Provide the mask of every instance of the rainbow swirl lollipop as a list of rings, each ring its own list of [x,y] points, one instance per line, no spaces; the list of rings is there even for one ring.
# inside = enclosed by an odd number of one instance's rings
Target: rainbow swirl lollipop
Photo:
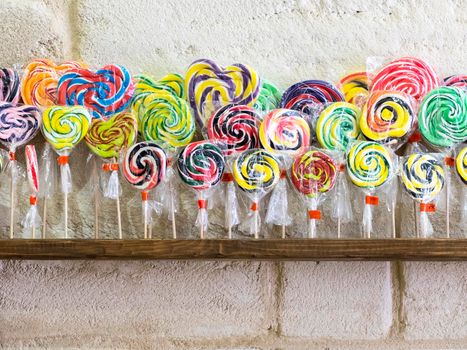
[[[350,103],[355,104],[360,106],[364,104],[360,102],[366,100],[369,94],[369,82],[368,77],[366,72],[356,72],[347,75],[341,78],[339,82],[339,88],[343,93],[346,101]]]
[[[146,140],[155,142],[165,149],[173,149],[184,146],[191,142],[195,132],[195,122],[188,105],[186,101],[167,91],[160,91],[160,92],[149,94],[142,100],[138,110],[139,128],[142,137]]]
[[[467,89],[467,75],[463,74],[458,74],[460,75],[454,75],[447,77],[443,80],[445,86],[457,87],[460,88]]]
[[[295,84],[289,87],[283,94],[280,104],[281,108],[292,109],[302,112],[308,115],[312,115],[321,110],[324,104],[340,101],[344,101],[344,97],[340,91],[332,84],[321,80],[307,80]]]
[[[223,68],[219,66],[213,61],[206,59],[200,59],[193,62],[190,66],[186,74],[185,81],[188,99],[199,125],[203,126],[212,113],[219,108],[227,104],[232,104],[253,105],[256,101],[260,92],[261,85],[261,81],[258,75],[251,67],[241,64],[236,64]]]
[[[250,149],[259,147],[259,128],[261,121],[259,114],[251,107],[243,105],[226,105],[214,113],[209,119],[207,125],[208,138],[214,140],[221,142],[225,148],[224,153],[228,155]]]
[[[467,95],[462,89],[454,87],[440,87],[433,90],[423,99],[419,109],[418,118],[419,126],[421,133],[426,140],[434,145],[444,147],[449,147],[467,140]]]
[[[17,106],[11,103],[3,102],[5,103],[0,103],[0,142],[13,151],[18,147],[23,145],[33,139],[40,128],[41,122],[41,115],[38,107],[25,105]]]
[[[213,144],[207,141],[199,141],[187,145],[179,155],[177,161],[177,167],[181,180],[195,190],[206,190],[218,184],[222,177],[225,166],[225,160],[221,150]]]
[[[16,105],[19,101],[20,95],[20,79],[18,74],[16,70],[12,69],[4,68],[0,68],[0,102],[8,102]]]
[[[326,149],[343,151],[347,150],[348,146],[356,140],[360,134],[360,130],[358,121],[360,117],[361,112],[358,107],[350,103],[344,102],[335,102],[326,107],[321,113],[317,121],[316,130],[317,139],[321,146]]]
[[[59,104],[68,105],[80,105],[84,106],[92,111],[93,118],[107,118],[115,114],[123,112],[130,104],[134,89],[133,80],[128,70],[124,66],[110,64],[94,72],[87,69],[74,69],[68,72],[61,77],[58,83],[58,94],[57,99]]]
[[[46,107],[51,106],[57,103],[57,88],[60,77],[68,71],[74,69],[86,68],[87,66],[83,63],[71,61],[64,62],[58,65],[47,59],[37,59],[28,64],[25,69],[25,73],[22,79],[21,86],[21,95],[24,103],[34,105],[40,107]]]
[[[281,94],[277,87],[271,83],[265,80],[263,80],[261,89],[257,100],[255,104],[254,103],[254,108],[259,111],[263,111],[266,112],[279,107],[280,102],[281,98]]]
[[[292,183],[299,192],[307,197],[314,198],[320,193],[324,193],[330,191],[334,186],[338,167],[334,160],[326,154],[320,151],[315,151],[311,150],[299,155],[292,164],[291,175]]]
[[[285,151],[291,154],[297,154],[303,152],[303,150],[310,146],[311,138],[311,132],[308,123],[300,112],[294,110],[284,109],[277,109],[268,113],[264,118],[260,126],[259,132],[261,143],[266,150],[276,153],[279,151]]]
[[[53,106],[46,109],[43,113],[43,118],[42,131],[45,138],[52,146],[59,153],[68,151],[75,147],[85,136],[89,129],[92,119],[91,115],[86,108],[79,106]]]
[[[158,185],[163,179],[165,175],[168,161],[167,156],[164,150],[156,144],[152,142],[138,142],[128,149],[123,160],[123,174],[127,181],[136,188],[142,191],[149,191]]]
[[[243,152],[235,161],[233,167],[233,173],[235,181],[242,190],[250,194],[256,195],[268,193],[279,181],[281,173],[279,163],[275,157],[267,151],[259,149],[251,149]]]
[[[464,184],[467,184],[467,146],[461,149],[456,158],[456,168],[457,172]]]
[[[432,67],[422,60],[414,57],[404,57],[391,62],[378,71],[372,81],[371,88],[371,92],[380,91],[397,91],[405,93],[411,96],[418,101],[430,91],[439,86],[439,79]]]
[[[374,189],[386,183],[393,172],[393,163],[391,155],[387,149],[382,145],[375,142],[367,141],[362,141],[354,144],[350,149],[346,157],[347,169],[351,181],[357,186],[361,188]]]
[[[412,154],[403,162],[401,170],[401,179],[404,187],[412,198],[421,202],[428,202],[434,199],[441,191],[444,185],[445,179],[445,174],[442,164],[434,157],[428,154]]]
[[[116,115],[107,121],[100,119],[94,119],[85,138],[86,143],[93,153],[105,159],[119,158],[121,151],[128,148],[135,143],[137,135],[137,120],[131,113],[124,113]]]
[[[396,91],[392,92],[386,91],[378,91],[371,94],[364,107],[362,115],[360,119],[360,128],[365,137],[374,141],[385,141],[394,138],[400,138],[406,135],[412,128],[415,118],[409,95]]]

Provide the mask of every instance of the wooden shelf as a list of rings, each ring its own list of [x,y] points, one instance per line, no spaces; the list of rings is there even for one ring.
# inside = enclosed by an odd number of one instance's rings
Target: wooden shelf
[[[82,239],[78,240],[64,239],[15,239],[11,240],[0,240],[0,259],[138,259],[181,260],[194,259],[201,260],[206,259],[283,260],[341,260],[345,261],[360,260],[467,260],[467,239],[376,239],[372,240],[328,239],[241,240],[104,240]]]

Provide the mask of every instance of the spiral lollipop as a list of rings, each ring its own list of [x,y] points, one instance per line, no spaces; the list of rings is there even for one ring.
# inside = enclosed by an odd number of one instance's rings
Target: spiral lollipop
[[[57,89],[58,81],[63,74],[70,70],[75,69],[86,68],[86,66],[82,63],[71,61],[64,62],[58,65],[47,59],[37,59],[28,64],[25,69],[25,73],[22,79],[21,86],[21,95],[24,103],[34,105],[40,107],[47,107],[57,103]]]
[[[418,117],[419,126],[421,133],[426,140],[435,146],[446,147],[450,147],[467,140],[467,95],[462,89],[454,87],[440,87],[433,90],[425,96],[419,108]]]
[[[265,149],[273,153],[284,151],[292,155],[300,153],[310,145],[311,139],[311,132],[308,123],[300,112],[294,110],[282,109],[277,109],[268,113],[264,118],[260,126],[259,134],[261,143]]]
[[[460,88],[467,89],[467,75],[465,74],[461,74],[457,75],[453,75],[445,78],[444,79],[443,81],[445,86],[457,87]]]
[[[456,158],[456,168],[457,172],[464,184],[467,184],[467,146],[461,149]]]
[[[209,119],[207,123],[207,130],[209,139],[219,141],[225,147],[224,154],[228,155],[250,149],[259,147],[259,129],[261,118],[254,108],[244,105],[226,105],[214,113]]]
[[[378,91],[371,94],[366,104],[363,109],[363,113],[360,119],[360,128],[363,134],[369,139],[375,141],[386,141],[393,138],[400,138],[406,135],[411,130],[415,119],[409,95],[400,92]]]
[[[25,105],[17,106],[11,103],[3,102],[5,103],[0,103],[0,142],[9,148],[10,152],[14,152],[16,148],[25,144],[34,138],[41,126],[41,117],[39,109],[34,106]]]
[[[149,94],[140,103],[138,108],[139,130],[144,139],[149,141],[153,141],[160,145],[164,148],[173,149],[187,145],[193,138],[195,131],[195,122],[188,105],[186,101],[167,91],[160,91],[160,92]]]
[[[318,112],[320,112],[324,104],[340,101],[344,101],[344,97],[340,91],[332,84],[321,80],[307,80],[295,84],[291,86],[283,93],[280,105],[283,108],[296,110],[302,112],[307,115],[312,115]]]
[[[393,164],[391,156],[388,150],[382,145],[375,142],[367,141],[363,141],[355,144],[351,147],[346,160],[348,173],[351,180],[355,185],[361,188],[374,189],[386,183],[393,171]]]
[[[371,88],[371,92],[380,91],[396,91],[405,93],[411,96],[418,101],[422,99],[427,93],[439,85],[439,79],[432,67],[422,60],[414,57],[404,57],[391,62],[378,71],[372,81]]]
[[[219,66],[213,61],[206,59],[200,59],[193,62],[190,66],[185,77],[185,83],[188,99],[197,120],[200,126],[204,126],[205,122],[214,111],[227,104],[253,105],[258,97],[261,86],[261,80],[255,71],[249,66],[242,64],[236,64],[223,68]]]
[[[275,85],[267,81],[263,80],[261,89],[257,100],[254,105],[254,108],[259,111],[263,111],[266,112],[279,107],[280,102],[281,98],[281,94]]]
[[[360,130],[358,121],[360,117],[361,112],[358,107],[350,103],[344,102],[335,102],[326,107],[321,113],[317,121],[316,130],[317,139],[321,146],[326,149],[343,151],[347,150],[348,146],[356,140],[360,134]]]
[[[366,72],[356,72],[347,75],[341,78],[339,82],[339,88],[343,93],[346,101],[353,104],[357,105],[361,107],[366,100],[369,94],[369,84],[368,77]]]
[[[131,103],[134,110],[137,111],[142,100],[146,99],[146,96],[154,93],[165,92],[171,93],[182,99],[186,99],[185,81],[181,75],[177,74],[169,74],[158,80],[148,75],[142,74],[134,76],[135,86],[134,95]]]
[[[20,79],[18,74],[16,70],[12,69],[4,68],[0,68],[0,102],[8,102],[16,105],[19,101],[20,95]]]
[[[61,77],[58,83],[58,103],[66,105],[80,105],[84,106],[92,111],[93,119],[108,118],[113,115],[124,111],[130,104],[134,89],[133,80],[128,70],[124,66],[110,64],[94,72],[87,69],[75,69],[68,72]]]

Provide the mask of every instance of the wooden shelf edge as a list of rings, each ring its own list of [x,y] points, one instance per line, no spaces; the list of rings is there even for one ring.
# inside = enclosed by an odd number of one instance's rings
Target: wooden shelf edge
[[[467,239],[376,239],[372,240],[350,239],[318,239],[228,240],[221,239],[209,240],[132,240],[54,239],[15,239],[11,240],[0,240],[0,259],[16,259],[45,260],[68,259],[118,259],[122,260],[135,259],[178,260],[294,260],[312,260],[317,261],[326,260],[343,261],[362,260],[377,261],[405,260],[458,261],[467,260]]]

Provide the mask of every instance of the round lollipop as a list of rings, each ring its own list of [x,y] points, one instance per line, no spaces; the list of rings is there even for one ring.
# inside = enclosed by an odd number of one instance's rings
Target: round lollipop
[[[379,199],[374,193],[377,188],[387,183],[390,179],[394,172],[394,167],[391,153],[382,145],[375,142],[367,141],[362,141],[354,144],[350,149],[346,158],[346,165],[348,174],[352,182],[357,186],[366,190],[364,213],[363,214],[363,230],[366,238],[369,238],[372,230],[372,213],[371,206],[379,205]]]
[[[227,104],[232,104],[253,105],[256,101],[260,92],[261,85],[261,81],[255,70],[248,66],[243,64],[235,64],[222,68],[210,59],[200,59],[193,62],[187,70],[185,78],[185,83],[188,100],[194,112],[195,117],[201,127],[204,126],[206,121],[215,110]]]
[[[310,146],[311,138],[311,132],[308,123],[300,112],[294,110],[284,109],[277,109],[266,114],[260,126],[259,132],[261,143],[265,149],[273,153],[277,153],[283,151],[290,155],[298,154]]]
[[[443,147],[451,147],[462,142],[467,140],[467,95],[462,89],[454,87],[440,87],[433,90],[425,96],[421,103],[418,114],[418,119],[420,131],[424,138],[433,145]]]
[[[220,181],[224,172],[225,166],[225,159],[220,149],[215,145],[208,141],[201,141],[188,144],[179,155],[177,161],[177,167],[181,180],[187,185],[198,192],[198,206],[199,210],[197,222],[200,228],[200,237],[203,239],[208,226],[207,207],[205,191],[210,189],[217,185]]]
[[[153,142],[138,142],[128,149],[123,160],[123,173],[127,181],[137,189],[141,190],[143,206],[144,239],[148,238],[148,219],[149,215],[148,196],[148,192],[161,183],[165,175],[168,161],[165,151],[159,146]]]
[[[54,105],[57,101],[57,89],[58,81],[64,73],[72,69],[86,68],[86,65],[82,63],[71,61],[64,62],[58,65],[47,59],[37,59],[27,65],[21,83],[21,95],[24,103],[34,105],[40,107],[46,107]]]
[[[35,136],[40,128],[41,122],[40,112],[37,107],[27,105],[17,106],[11,103],[4,102],[0,104],[0,142],[8,148],[11,162],[10,205],[10,238],[13,238],[14,232],[14,217],[15,195],[16,173],[16,149],[32,140]]]
[[[447,86],[457,87],[460,88],[467,89],[467,75],[465,74],[461,74],[457,75],[454,75],[444,78],[444,85]]]
[[[369,94],[369,86],[368,77],[366,72],[355,72],[347,75],[341,78],[339,82],[339,88],[343,93],[346,101],[361,107],[364,105]]]
[[[326,107],[321,113],[317,121],[316,130],[317,139],[322,147],[331,150],[346,151],[349,145],[350,144],[357,140],[360,134],[360,130],[358,121],[360,117],[361,112],[358,107],[350,103],[344,102],[335,102]]]
[[[295,84],[291,86],[283,93],[280,105],[281,108],[292,109],[302,112],[307,115],[313,115],[320,112],[325,104],[340,101],[344,101],[344,97],[340,91],[332,84],[321,80],[307,80]]]
[[[18,74],[16,70],[12,69],[4,68],[0,68],[0,102],[8,102],[16,105],[19,101],[20,95],[20,79]]]
[[[207,130],[208,138],[214,140],[218,141],[225,147],[224,154],[228,156],[245,150],[259,147],[259,127],[261,122],[261,118],[254,108],[244,105],[234,105],[230,104],[221,108],[210,117],[207,123]]]
[[[334,186],[336,179],[337,171],[338,167],[336,163],[330,156],[323,152],[314,150],[311,150],[298,155],[295,159],[292,165],[291,174],[291,179],[293,184],[296,189],[303,197],[308,208],[309,229],[308,234],[308,238],[316,238],[316,220],[321,219],[321,213],[318,209],[319,200],[322,199],[320,195],[329,192]]]
[[[405,189],[412,198],[421,203],[420,208],[420,223],[422,235],[425,238],[432,233],[432,229],[428,219],[427,212],[435,212],[435,206],[427,204],[433,200],[439,195],[445,184],[445,173],[441,162],[436,158],[429,154],[412,154],[404,160],[401,169],[401,180]]]
[[[415,119],[413,110],[409,95],[396,91],[392,92],[388,91],[376,91],[370,95],[363,109],[362,117],[360,119],[360,128],[365,137],[371,140],[383,142],[395,138],[401,138],[408,134],[412,129]]]
[[[439,79],[432,67],[422,60],[414,57],[404,57],[393,61],[382,67],[376,74],[372,80],[371,87],[371,92],[380,91],[396,91],[405,93],[411,96],[418,101],[422,99],[427,93],[439,85]]]
[[[27,145],[25,149],[26,162],[27,168],[27,174],[28,182],[31,194],[29,199],[30,207],[22,223],[25,229],[32,228],[32,238],[35,238],[35,231],[37,226],[40,226],[41,222],[41,219],[38,213],[37,206],[37,196],[39,191],[39,187],[38,164],[37,157],[34,145]]]
[[[119,234],[119,238],[122,239],[121,213],[120,210],[120,186],[118,176],[118,160],[121,153],[135,143],[137,134],[137,122],[136,117],[129,113],[122,113],[116,115],[108,120],[96,119],[91,124],[89,131],[85,137],[86,143],[93,153],[105,159],[111,161],[104,164],[103,170],[112,172],[111,173],[104,196],[109,198],[116,199],[117,207],[117,218]],[[96,216],[96,222],[99,220]]]
[[[467,146],[464,146],[459,152],[456,158],[456,168],[457,172],[464,184],[467,184]]]
[[[138,110],[139,130],[143,138],[148,141],[154,141],[165,149],[174,150],[179,147],[182,147],[191,142],[195,132],[195,122],[187,102],[170,92],[164,91],[149,94],[140,102]]]
[[[45,138],[59,155],[58,162],[60,166],[61,176],[61,187],[64,194],[65,233],[65,238],[68,238],[68,194],[72,189],[71,173],[68,161],[70,152],[86,135],[90,126],[92,117],[86,108],[79,106],[51,106],[44,111],[42,120],[43,122],[42,131]]]
[[[259,202],[263,196],[273,189],[279,180],[281,174],[279,163],[275,157],[270,153],[261,149],[251,149],[241,153],[234,163],[233,170],[234,179],[239,187],[249,196],[252,201],[250,209],[252,213],[252,221],[250,227],[250,232],[255,238],[259,238],[259,227],[260,225],[258,212],[259,208]]]
[[[82,105],[92,111],[92,117],[98,119],[102,118],[106,119],[115,114],[123,112],[130,104],[134,89],[133,80],[128,70],[124,66],[110,64],[94,72],[88,69],[74,69],[64,74],[59,80],[57,98],[59,104],[66,105]]]
[[[280,103],[281,97],[281,93],[275,85],[263,79],[261,89],[257,100],[254,105],[254,108],[259,111],[267,112],[273,109],[278,108]]]

